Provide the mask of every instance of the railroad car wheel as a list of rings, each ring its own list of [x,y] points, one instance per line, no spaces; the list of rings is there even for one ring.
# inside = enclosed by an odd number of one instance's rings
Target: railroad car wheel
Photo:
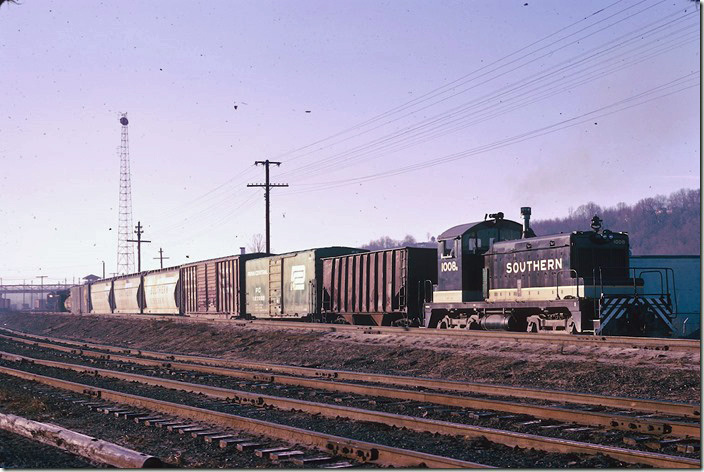
[[[577,334],[577,330],[576,325],[573,319],[571,319],[567,322],[566,331],[567,333],[572,334]]]
[[[538,332],[538,328],[537,324],[533,321],[529,321],[527,325],[526,331],[530,333],[536,333]]]

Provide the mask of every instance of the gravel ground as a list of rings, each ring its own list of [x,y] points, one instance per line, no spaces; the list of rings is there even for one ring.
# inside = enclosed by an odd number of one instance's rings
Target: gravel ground
[[[150,387],[142,385],[38,366],[24,365],[22,369],[58,377],[73,381],[174,402],[218,410],[259,419],[287,424],[306,429],[311,429],[331,434],[452,457],[502,467],[624,467],[624,464],[604,456],[589,456],[569,454],[557,454],[501,446],[482,439],[469,440],[425,433],[417,433],[378,424],[354,422],[339,418],[334,419],[321,416],[259,408],[217,404],[205,397],[156,387]]]
[[[525,415],[504,418],[501,414],[489,417],[472,418],[464,409],[443,407],[443,410],[423,409],[427,403],[414,402],[404,405],[391,404],[384,405],[391,400],[377,397],[378,405],[372,406],[367,403],[359,403],[353,399],[366,398],[361,396],[336,393],[322,390],[300,389],[287,389],[280,385],[244,381],[225,376],[205,375],[201,373],[148,367],[112,361],[98,360],[60,352],[0,339],[0,350],[7,351],[36,358],[59,360],[96,367],[138,373],[145,375],[196,383],[281,397],[285,397],[375,410],[485,427],[502,429],[551,437],[605,444],[621,447],[627,447],[623,441],[624,437],[634,437],[638,434],[622,431],[608,431],[601,429],[590,431],[566,431],[559,429],[542,430],[536,425],[523,425],[519,424],[534,419]],[[660,451],[669,454],[679,455],[674,444]],[[648,450],[640,446],[635,449]],[[346,400],[338,401],[343,396]]]
[[[306,366],[419,376],[510,385],[515,385],[671,401],[700,402],[700,357],[698,353],[578,346],[563,348],[548,344],[484,341],[471,338],[398,336],[340,332],[321,333],[301,330],[242,327],[232,325],[133,320],[61,314],[46,315],[20,313],[0,315],[0,326],[32,333],[83,341],[104,343],[133,348]]]
[[[10,469],[11,468],[33,469],[40,468],[58,468],[62,469],[77,468],[95,468],[99,466],[56,448],[32,441],[28,439],[2,431],[0,431],[0,468]]]
[[[124,419],[110,419],[105,415],[49,394],[52,389],[27,381],[8,376],[0,375],[0,411],[23,416],[34,420],[56,424],[72,430],[118,444],[162,459],[170,467],[207,468],[272,468],[279,467],[264,459],[256,457],[253,453],[240,453],[222,449],[206,444],[203,440],[169,432],[159,428],[149,428]],[[0,467],[55,468],[96,467],[70,455],[45,446],[38,448],[28,441],[18,440],[16,449],[14,443],[4,443],[4,436],[0,435]]]

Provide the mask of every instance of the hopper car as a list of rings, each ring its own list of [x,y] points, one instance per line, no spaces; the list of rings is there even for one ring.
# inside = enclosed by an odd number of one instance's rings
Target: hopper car
[[[326,247],[275,255],[259,253],[237,255],[191,263],[180,266],[105,279],[71,288],[66,306],[73,314],[133,313],[237,319],[276,319],[386,326],[396,325],[443,329],[494,330],[612,335],[669,336],[673,333],[674,276],[670,268],[629,268],[629,234],[601,229],[602,222],[595,214],[590,230],[539,236],[530,228],[530,207],[521,208],[523,223],[505,219],[503,213],[485,215],[484,220],[452,227],[437,237],[437,249],[407,247],[370,251],[349,247]],[[660,281],[659,290],[646,294],[643,287],[646,276]]]

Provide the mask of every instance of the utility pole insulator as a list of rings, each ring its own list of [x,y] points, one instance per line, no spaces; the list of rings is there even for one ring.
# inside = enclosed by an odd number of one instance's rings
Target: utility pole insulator
[[[136,242],[138,251],[138,267],[137,272],[141,272],[141,243],[150,243],[151,241],[141,239],[141,234],[144,232],[141,225],[141,221],[138,221],[138,225],[134,227],[137,229],[133,232],[137,234],[137,240],[126,240],[129,242]]]
[[[265,237],[266,241],[266,253],[270,254],[270,189],[274,187],[288,187],[288,184],[274,184],[270,183],[270,179],[269,166],[272,164],[277,166],[281,166],[281,162],[271,161],[267,160],[263,161],[255,161],[255,165],[263,165],[265,168],[265,184],[248,184],[247,187],[263,187],[265,190],[265,215],[266,233]]]

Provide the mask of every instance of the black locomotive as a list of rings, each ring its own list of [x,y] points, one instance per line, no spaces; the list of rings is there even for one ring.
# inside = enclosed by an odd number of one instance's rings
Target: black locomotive
[[[424,323],[427,327],[521,331],[555,331],[578,333],[669,336],[674,330],[672,323],[672,299],[668,282],[672,278],[667,269],[629,268],[629,241],[628,234],[601,229],[601,221],[595,214],[591,230],[536,237],[529,226],[530,208],[523,207],[524,225],[503,218],[503,213],[491,214],[485,221],[457,226],[441,234],[438,240],[438,282],[431,302],[424,304]],[[644,293],[644,280],[641,276],[656,273],[663,282],[657,293]]]

